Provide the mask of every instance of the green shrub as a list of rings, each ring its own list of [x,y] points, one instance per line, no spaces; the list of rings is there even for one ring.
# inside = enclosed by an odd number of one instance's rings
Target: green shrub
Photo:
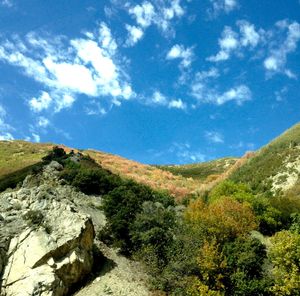
[[[118,245],[123,253],[130,254],[134,249],[134,244],[131,238],[130,232],[138,213],[142,212],[142,206],[145,201],[155,201],[159,202],[164,206],[174,205],[173,199],[164,193],[156,192],[144,185],[140,185],[133,181],[124,181],[123,185],[115,188],[103,197],[103,209],[108,220],[108,224],[107,226],[110,230],[115,244]]]
[[[28,225],[31,226],[38,226],[43,222],[44,218],[44,216],[42,212],[38,210],[29,210],[23,217],[24,220],[26,220]]]
[[[226,295],[269,295],[269,288],[272,282],[268,278],[264,272],[264,263],[267,257],[266,248],[259,240],[250,237],[246,239],[237,238],[234,242],[225,244],[223,250],[226,260],[226,265],[228,282],[226,286]]]

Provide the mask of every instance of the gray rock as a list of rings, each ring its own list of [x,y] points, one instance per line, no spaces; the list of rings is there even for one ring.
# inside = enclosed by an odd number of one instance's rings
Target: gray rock
[[[77,192],[72,187],[59,183],[57,176],[62,167],[58,162],[51,162],[40,175],[34,177],[30,176],[26,177],[21,188],[12,192],[0,193],[0,277],[2,275],[2,286],[1,295],[12,296],[61,296],[67,294],[70,287],[79,281],[91,271],[93,262],[92,249],[94,237],[94,227],[90,216],[79,208],[72,200],[77,200],[80,195],[84,201],[88,198],[82,194]]]

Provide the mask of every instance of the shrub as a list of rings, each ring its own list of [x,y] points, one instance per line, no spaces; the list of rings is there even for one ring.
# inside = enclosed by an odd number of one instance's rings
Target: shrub
[[[273,265],[272,274],[274,278],[275,283],[271,290],[275,295],[300,295],[300,264],[299,266],[300,258],[300,236],[298,233],[294,233],[290,231],[285,230],[275,234],[271,239],[271,246],[269,252],[269,256],[271,261]]]
[[[268,292],[271,282],[264,273],[263,265],[267,257],[266,247],[257,239],[249,237],[244,239],[239,238],[234,241],[224,245],[223,252],[226,258],[228,278],[228,281],[226,289],[226,294],[231,295],[268,295]]]
[[[115,244],[119,246],[123,252],[127,254],[132,253],[134,246],[131,237],[130,232],[133,226],[133,224],[138,213],[142,212],[142,206],[145,201],[155,201],[159,202],[164,206],[174,205],[173,199],[164,193],[156,192],[144,185],[138,184],[132,181],[127,181],[120,186],[115,188],[103,197],[103,209],[108,220],[108,227],[111,231],[111,234],[114,240]]]
[[[30,226],[38,226],[43,222],[44,218],[43,213],[41,211],[37,210],[30,210],[25,214],[24,214],[23,218],[28,222],[26,223]]]

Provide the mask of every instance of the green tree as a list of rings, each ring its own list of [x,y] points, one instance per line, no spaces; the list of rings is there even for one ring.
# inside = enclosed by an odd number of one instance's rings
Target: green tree
[[[271,282],[267,278],[264,272],[263,265],[267,257],[266,248],[260,241],[254,238],[249,237],[245,238],[239,238],[224,245],[223,252],[226,258],[228,283],[226,285],[226,294],[229,295],[267,295],[269,294],[268,290]]]

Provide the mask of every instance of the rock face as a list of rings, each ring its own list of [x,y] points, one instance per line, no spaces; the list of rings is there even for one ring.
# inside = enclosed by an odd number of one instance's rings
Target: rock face
[[[55,161],[46,167],[41,175],[34,178],[29,176],[24,181],[22,187],[18,190],[0,194],[0,275],[2,270],[2,286],[1,295],[10,296],[58,296],[65,295],[71,286],[79,281],[91,271],[93,262],[92,250],[94,237],[94,227],[89,216],[79,211],[74,199],[80,194],[71,187],[61,184],[57,176],[61,166]]]

